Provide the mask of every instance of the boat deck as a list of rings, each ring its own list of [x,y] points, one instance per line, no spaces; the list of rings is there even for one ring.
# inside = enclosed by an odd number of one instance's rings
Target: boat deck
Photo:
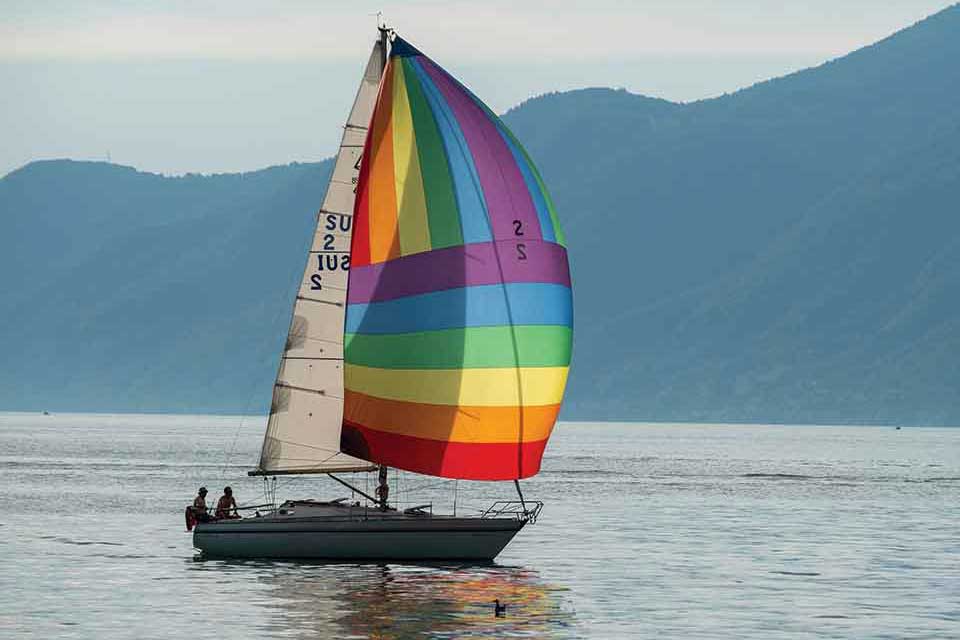
[[[318,518],[329,521],[342,520],[350,521],[357,520],[380,520],[391,521],[402,520],[443,519],[456,517],[451,515],[432,514],[432,505],[426,504],[400,510],[393,508],[382,510],[374,506],[364,505],[358,502],[351,503],[343,500],[326,502],[310,500],[291,500],[283,503],[274,511],[249,517],[239,520],[218,522],[256,521],[261,520],[284,521]]]

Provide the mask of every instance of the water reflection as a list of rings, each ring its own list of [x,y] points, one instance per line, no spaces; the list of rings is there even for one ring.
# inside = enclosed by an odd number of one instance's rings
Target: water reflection
[[[270,630],[273,634],[294,637],[367,637],[387,639],[417,637],[449,638],[514,637],[574,638],[574,614],[565,588],[545,583],[536,571],[527,568],[492,565],[377,565],[268,563],[242,563],[261,588],[254,604],[269,610]],[[228,569],[235,575],[239,563],[209,562],[199,563],[205,569]],[[495,617],[493,601],[497,598],[508,607],[505,617]]]

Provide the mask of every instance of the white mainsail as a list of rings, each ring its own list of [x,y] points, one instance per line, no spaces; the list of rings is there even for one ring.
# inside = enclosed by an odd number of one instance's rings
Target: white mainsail
[[[384,66],[383,44],[379,40],[374,46],[347,122],[316,228],[306,267],[294,305],[292,318],[274,389],[270,415],[256,474],[315,473],[369,470],[376,468],[368,462],[340,453],[340,440],[343,411],[343,331],[355,191],[363,147]]]

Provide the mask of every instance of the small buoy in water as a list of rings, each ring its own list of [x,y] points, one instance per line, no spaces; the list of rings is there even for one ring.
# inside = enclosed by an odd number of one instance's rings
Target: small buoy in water
[[[499,599],[494,599],[495,609],[495,617],[501,617],[505,616],[506,610],[506,605],[500,603]]]

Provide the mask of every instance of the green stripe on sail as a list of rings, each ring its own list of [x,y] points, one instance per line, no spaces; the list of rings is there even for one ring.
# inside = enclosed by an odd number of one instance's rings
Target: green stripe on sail
[[[430,107],[423,93],[417,73],[406,58],[402,58],[405,82],[413,122],[428,215],[431,243],[433,249],[462,245],[463,239],[453,185],[441,136]]]
[[[475,327],[400,334],[345,334],[346,363],[388,369],[436,369],[568,366],[570,362],[572,331],[569,327],[550,325],[522,325],[518,326]],[[515,358],[511,329],[515,332],[519,362]]]

